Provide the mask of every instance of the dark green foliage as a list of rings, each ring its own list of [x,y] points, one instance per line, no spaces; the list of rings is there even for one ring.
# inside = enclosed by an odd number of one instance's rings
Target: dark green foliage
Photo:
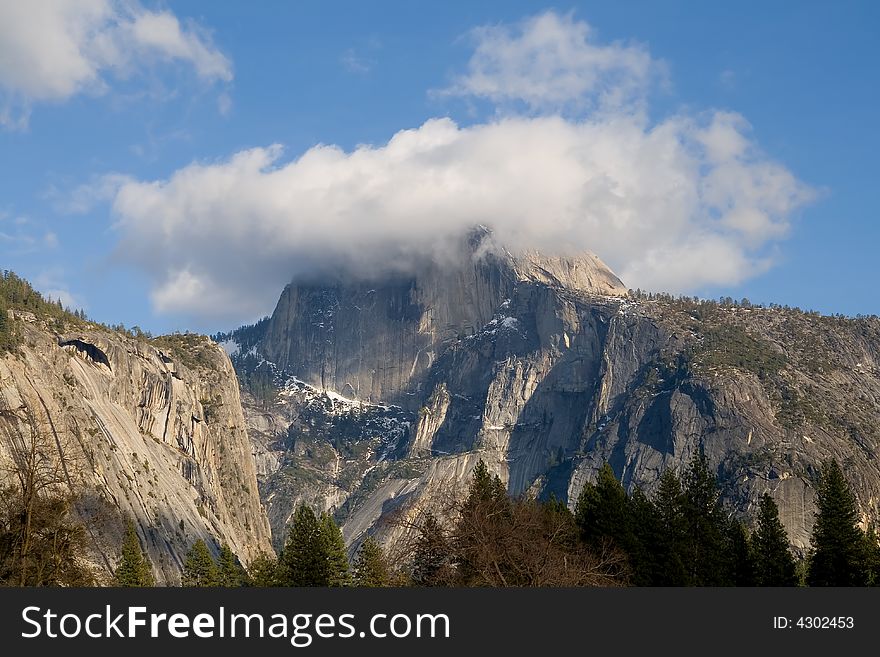
[[[331,584],[330,562],[327,535],[322,522],[307,505],[303,504],[297,510],[279,561],[278,578],[281,586],[302,587],[325,587]]]
[[[480,459],[473,472],[473,477],[467,498],[460,510],[457,526],[455,532],[454,546],[457,556],[457,575],[466,586],[475,579],[479,579],[479,565],[481,548],[498,540],[497,531],[510,518],[511,502],[504,485],[497,475],[491,476],[484,462]]]
[[[277,400],[278,389],[275,384],[271,367],[255,355],[249,353],[242,355],[237,355],[232,358],[241,388],[251,394],[257,402],[267,407]]]
[[[762,378],[766,378],[779,372],[788,363],[785,355],[764,340],[753,337],[740,326],[728,324],[706,325],[703,330],[703,341],[696,357],[698,362],[706,367],[728,366],[750,371]]]
[[[125,538],[122,545],[120,561],[114,573],[114,585],[120,587],[151,587],[155,584],[150,562],[141,548],[134,522],[128,521]]]
[[[505,486],[497,475],[493,476],[489,474],[486,464],[480,459],[473,472],[473,479],[469,491],[468,497],[462,509],[462,514],[466,515],[473,512],[479,507],[486,504],[496,506],[501,513],[509,501]]]
[[[727,561],[725,539],[727,521],[722,509],[715,475],[710,472],[705,456],[701,454],[693,458],[683,479],[682,519],[688,539],[680,544],[682,562],[686,567],[687,576],[685,584],[697,586],[720,586],[732,584]]]
[[[224,543],[221,547],[217,563],[217,586],[233,588],[242,586],[246,580],[246,574],[229,545]]]
[[[326,554],[327,566],[327,586],[334,587],[347,586],[351,584],[351,579],[345,543],[340,529],[330,514],[325,512],[321,516],[320,520],[322,540]]]
[[[261,551],[248,565],[247,573],[248,577],[247,581],[250,586],[259,587],[272,587],[280,585],[278,573],[278,561],[276,557]]]
[[[735,518],[729,518],[725,534],[725,548],[727,552],[727,562],[726,567],[729,574],[727,579],[729,585],[738,586],[756,586],[756,565],[749,535],[743,523]]]
[[[871,526],[865,533],[864,557],[865,561],[866,578],[868,586],[880,586],[880,540],[873,526]]]
[[[798,582],[796,564],[790,551],[788,537],[778,515],[778,507],[770,496],[766,493],[761,497],[757,526],[752,539],[752,547],[755,558],[755,583],[759,586],[795,586]]]
[[[209,549],[203,540],[199,539],[192,546],[185,559],[182,583],[183,587],[214,587],[219,585],[219,575],[217,566],[213,559]]]
[[[753,565],[745,529],[738,521],[727,518],[721,506],[715,477],[709,469],[703,455],[693,458],[682,480],[671,470],[664,471],[652,500],[637,489],[628,497],[608,465],[602,466],[595,484],[587,484],[578,501],[577,518],[582,537],[594,551],[609,541],[626,554],[629,566],[629,582],[643,586],[689,586],[748,585],[753,583]]]
[[[645,586],[654,585],[662,572],[658,563],[668,560],[668,554],[657,547],[662,546],[667,536],[662,529],[659,515],[652,501],[645,496],[641,489],[636,488],[629,501],[633,531],[633,543],[628,550],[628,560],[631,567],[630,583],[637,586]]]
[[[0,355],[6,352],[13,350],[17,344],[17,337],[12,320],[8,316],[8,308],[6,302],[0,297]]]
[[[452,546],[441,525],[433,514],[427,512],[419,528],[419,535],[415,543],[411,568],[413,583],[419,586],[447,586],[453,584],[455,575]]]
[[[244,325],[232,331],[224,333],[222,332],[212,335],[211,339],[219,344],[233,339],[239,346],[239,353],[247,353],[261,341],[265,334],[270,319],[267,315],[256,322],[256,323],[248,325]]]
[[[359,548],[353,567],[353,586],[371,588],[388,587],[394,584],[394,578],[386,557],[380,545],[371,537],[367,537]]]
[[[657,491],[652,501],[655,519],[651,524],[654,529],[655,569],[648,579],[652,585],[686,585],[690,583],[686,570],[684,559],[684,547],[690,539],[687,533],[687,524],[684,516],[685,500],[680,480],[673,470],[666,470],[661,477]]]
[[[606,539],[610,539],[621,548],[626,549],[633,543],[631,509],[626,492],[615,476],[609,464],[605,463],[599,471],[596,483],[586,483],[577,501],[575,516],[583,538],[587,543],[595,545]]]
[[[858,517],[855,500],[837,462],[831,459],[824,464],[818,491],[818,509],[812,535],[812,548],[807,580],[810,586],[859,586],[867,584],[868,576],[865,560],[865,534],[857,527]]]

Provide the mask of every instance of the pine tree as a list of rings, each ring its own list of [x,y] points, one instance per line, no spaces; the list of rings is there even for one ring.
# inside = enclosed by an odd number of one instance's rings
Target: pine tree
[[[473,470],[473,477],[468,496],[462,508],[462,515],[468,515],[487,505],[493,505],[503,507],[509,500],[505,486],[497,475],[491,476],[484,461],[480,460]]]
[[[320,523],[311,508],[303,503],[297,510],[286,542],[279,561],[279,583],[284,586],[299,587],[325,587],[330,585],[329,560],[329,552]]]
[[[236,588],[242,586],[245,580],[246,574],[228,544],[224,543],[221,547],[217,564],[217,578],[218,586],[232,588]]]
[[[683,586],[693,584],[683,561],[685,543],[689,541],[684,513],[685,501],[679,477],[671,470],[666,470],[660,477],[658,488],[652,501],[656,516],[654,541],[655,557],[655,568],[652,578],[652,584],[656,586]]]
[[[864,556],[865,535],[857,526],[858,516],[855,499],[837,462],[832,459],[824,464],[818,490],[818,509],[812,534],[812,548],[807,580],[810,586],[861,586],[866,584],[868,576]]]
[[[630,504],[624,488],[615,476],[609,464],[605,463],[600,470],[596,482],[585,485],[577,501],[575,517],[584,541],[594,546],[599,544],[604,540],[611,540],[613,544],[627,552],[632,549],[634,540]]]
[[[351,579],[345,543],[342,532],[330,514],[325,512],[321,516],[320,521],[322,538],[327,554],[327,585],[331,587],[347,586],[351,584]]]
[[[629,552],[629,557],[631,569],[630,582],[637,586],[645,586],[660,585],[662,578],[658,564],[662,555],[658,550],[665,540],[665,533],[662,529],[657,508],[652,501],[647,498],[641,489],[636,488],[630,499],[630,505],[634,540]]]
[[[413,583],[419,586],[448,586],[454,583],[455,572],[452,564],[453,558],[452,547],[442,528],[434,515],[429,512],[425,517],[419,529],[419,536],[416,541],[411,572]]]
[[[373,538],[368,536],[360,546],[354,565],[354,585],[358,587],[378,588],[392,586],[393,580],[389,565],[381,547]]]
[[[209,549],[203,540],[199,539],[194,544],[186,556],[182,580],[182,586],[187,587],[214,587],[218,585],[218,571]]]
[[[756,585],[761,586],[795,586],[798,581],[795,561],[790,551],[788,537],[778,515],[778,507],[770,495],[765,493],[760,502],[757,527],[751,542],[756,563]]]
[[[260,551],[248,565],[247,574],[247,581],[248,585],[256,587],[272,587],[280,585],[278,572],[279,566],[277,558],[273,555],[268,554]]]
[[[114,573],[114,585],[121,587],[149,587],[154,586],[154,579],[150,562],[142,550],[139,541],[134,523],[130,521],[127,525],[126,533],[121,550],[121,559]]]
[[[490,475],[484,462],[480,460],[473,472],[473,477],[467,498],[460,508],[459,515],[454,532],[454,538],[451,542],[455,554],[456,576],[461,584],[465,586],[485,584],[481,563],[488,559],[493,563],[493,571],[503,582],[506,578],[504,571],[505,567],[498,563],[501,556],[496,549],[504,540],[510,525],[512,505],[505,486],[497,475]],[[487,552],[496,552],[492,557]]]
[[[682,563],[687,566],[689,584],[698,586],[732,585],[731,575],[727,567],[729,563],[725,553],[726,520],[722,510],[716,478],[708,468],[708,462],[704,454],[699,454],[691,462],[683,479],[683,516],[688,540],[679,544]]]
[[[726,567],[729,574],[729,584],[740,587],[756,585],[756,564],[750,538],[746,529],[742,522],[735,518],[729,518],[725,533],[725,538],[728,562]]]

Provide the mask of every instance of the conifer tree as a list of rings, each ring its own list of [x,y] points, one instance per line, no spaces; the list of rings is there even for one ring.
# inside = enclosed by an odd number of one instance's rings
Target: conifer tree
[[[624,488],[615,476],[609,464],[605,463],[600,470],[595,483],[586,483],[577,501],[575,516],[584,541],[592,545],[597,545],[603,540],[609,539],[618,547],[628,552],[633,548],[634,539],[630,504]]]
[[[217,575],[218,586],[230,588],[236,588],[242,586],[245,580],[246,574],[228,544],[224,543],[221,547],[217,564]]]
[[[419,535],[415,543],[412,567],[412,577],[413,583],[419,586],[448,586],[453,584],[455,573],[452,563],[453,558],[452,547],[441,526],[434,515],[429,512],[425,516],[419,530]]]
[[[320,519],[321,533],[327,556],[327,585],[331,587],[347,586],[351,584],[351,579],[345,542],[341,531],[331,515],[325,512]]]
[[[248,565],[247,572],[247,585],[257,587],[272,587],[281,585],[279,579],[278,571],[279,567],[278,559],[274,556],[264,552],[259,552],[255,557]]]
[[[788,537],[778,515],[778,507],[770,495],[765,493],[761,499],[756,530],[753,536],[752,545],[756,563],[756,585],[761,586],[795,586],[798,581],[795,561],[790,551]]]
[[[182,580],[182,586],[187,587],[213,587],[218,586],[218,571],[209,549],[203,540],[199,539],[194,544],[186,556]]]
[[[328,549],[321,526],[321,523],[309,506],[302,504],[297,510],[286,542],[279,561],[279,583],[284,586],[299,587],[325,587],[330,585]]]
[[[473,470],[473,477],[468,496],[462,508],[462,515],[466,516],[487,505],[503,507],[509,500],[505,486],[497,475],[491,476],[484,461],[480,460]]]
[[[361,545],[358,551],[353,568],[354,573],[353,582],[355,586],[373,588],[392,586],[393,582],[391,571],[381,547],[373,538],[368,536]]]
[[[865,554],[866,583],[870,586],[880,586],[880,540],[872,524],[865,533],[865,544],[864,548]]]
[[[737,586],[756,586],[756,567],[754,555],[752,550],[750,537],[743,523],[736,518],[729,518],[726,528],[725,535],[727,558],[728,585]]]
[[[129,521],[127,525],[126,532],[121,551],[121,559],[114,573],[114,585],[121,587],[149,587],[154,586],[154,579],[150,562],[142,550],[139,541],[134,523]]]
[[[810,586],[861,586],[866,584],[868,577],[865,561],[865,534],[857,527],[858,515],[855,499],[845,479],[838,463],[834,460],[830,460],[823,465],[818,492],[818,508],[812,534],[812,546],[807,580]]]
[[[497,562],[498,555],[488,557],[487,550],[491,551],[503,540],[510,523],[512,507],[506,488],[497,475],[490,475],[484,462],[480,459],[473,472],[473,477],[468,496],[460,509],[452,543],[457,568],[456,575],[460,583],[466,586],[471,585],[480,579],[478,573],[481,569],[479,563],[488,558],[494,562],[496,573],[502,568]]]
[[[684,514],[685,501],[679,477],[671,470],[666,470],[660,478],[658,487],[652,502],[656,516],[655,553],[655,568],[652,579],[652,585],[675,586],[683,586],[692,584],[683,561],[684,546],[689,539]]]
[[[658,511],[653,502],[647,498],[641,489],[636,488],[630,499],[630,506],[633,530],[633,543],[628,554],[631,568],[630,582],[637,586],[650,586],[660,583],[661,579],[658,563],[658,559],[662,559],[662,554],[657,548],[663,544],[666,534],[661,528]]]
[[[683,479],[683,516],[688,540],[679,544],[682,562],[687,568],[689,584],[697,586],[715,586],[732,584],[728,567],[729,563],[725,554],[725,540],[726,520],[722,510],[716,478],[709,469],[707,459],[702,453],[692,459]]]

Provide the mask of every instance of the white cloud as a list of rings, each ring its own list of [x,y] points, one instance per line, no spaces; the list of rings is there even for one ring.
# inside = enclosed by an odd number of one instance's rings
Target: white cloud
[[[700,118],[674,117],[652,127],[634,116],[574,121],[556,117],[511,118],[464,128],[447,119],[432,119],[418,128],[397,133],[387,144],[345,151],[333,146],[316,146],[292,161],[283,161],[280,146],[241,151],[225,161],[189,164],[164,181],[123,181],[113,203],[124,257],[149,271],[155,283],[153,301],[158,311],[248,320],[270,310],[282,286],[294,275],[345,267],[364,274],[405,267],[426,253],[437,256],[463,231],[480,222],[492,226],[501,241],[513,248],[537,248],[552,252],[594,251],[613,266],[629,286],[687,292],[709,285],[738,283],[770,265],[762,248],[786,232],[790,214],[810,198],[810,191],[781,166],[762,157],[747,139],[745,123],[726,112]]]
[[[0,125],[19,127],[26,124],[28,109],[33,102],[62,101],[82,92],[101,93],[108,89],[108,77],[125,78],[154,63],[175,62],[191,66],[200,78],[209,82],[232,80],[232,67],[228,59],[213,46],[208,35],[196,26],[182,27],[176,16],[168,11],[149,11],[134,1],[116,0],[0,0]]]
[[[480,27],[470,33],[476,47],[465,74],[454,79],[450,87],[440,91],[440,95],[469,96],[487,99],[495,103],[523,102],[533,110],[558,110],[564,108],[618,109],[639,104],[654,82],[663,80],[665,69],[662,63],[652,58],[644,46],[619,42],[604,45],[597,43],[593,29],[586,22],[574,20],[571,14],[561,16],[553,11],[525,19],[513,27],[505,25]]]
[[[387,143],[346,150],[321,144],[289,159],[278,145],[241,151],[219,161],[195,162],[155,181],[113,176],[80,195],[87,201],[111,196],[121,260],[141,268],[152,279],[152,301],[157,311],[228,323],[250,321],[272,309],[282,287],[296,275],[331,275],[343,270],[362,275],[409,269],[423,257],[443,258],[462,233],[479,223],[492,226],[501,242],[513,249],[537,248],[550,253],[596,252],[632,287],[680,292],[737,284],[772,267],[776,242],[787,235],[793,214],[813,198],[813,191],[760,151],[743,116],[730,112],[680,113],[654,122],[640,109],[656,79],[656,63],[642,47],[597,43],[584,23],[550,13],[522,22],[515,32],[506,27],[484,28],[467,75],[457,80],[455,89],[502,103],[518,99],[530,110],[523,117],[506,111],[491,121],[462,127],[449,119],[430,119],[417,128],[398,131]]]

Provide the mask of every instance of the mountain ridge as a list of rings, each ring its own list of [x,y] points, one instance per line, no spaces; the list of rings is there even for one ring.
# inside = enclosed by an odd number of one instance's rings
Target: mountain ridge
[[[250,430],[273,452],[277,469],[261,477],[261,494],[275,506],[273,532],[284,532],[284,517],[300,500],[336,512],[348,539],[355,544],[368,533],[395,534],[386,527],[391,516],[424,506],[438,492],[461,491],[479,459],[502,478],[511,494],[553,495],[572,506],[581,487],[608,461],[629,489],[652,490],[664,469],[682,469],[695,453],[705,453],[719,478],[731,513],[748,518],[764,491],[774,497],[793,546],[806,550],[812,524],[814,483],[822,460],[830,457],[850,465],[864,523],[877,520],[880,474],[877,466],[880,383],[875,365],[880,351],[880,321],[829,317],[787,309],[628,292],[614,284],[612,295],[586,291],[549,273],[510,275],[503,256],[464,264],[462,274],[427,271],[435,278],[401,286],[398,278],[386,289],[371,281],[376,303],[366,312],[368,319],[382,313],[392,321],[373,324],[365,339],[355,340],[356,331],[320,333],[330,358],[295,363],[273,360],[313,333],[308,321],[322,323],[326,316],[301,314],[311,306],[290,299],[334,298],[332,327],[360,327],[365,309],[352,301],[361,282],[300,290],[295,282],[287,287],[263,335],[252,342],[254,353],[279,373],[282,390],[291,377],[310,386],[315,394],[338,393],[356,402],[345,422],[291,396],[282,411],[269,400],[245,403]],[[356,461],[359,430],[358,405],[396,404],[408,414],[409,429],[393,459]],[[423,321],[422,291],[475,281],[470,293],[439,291],[437,296],[460,297],[458,322],[444,324],[448,331],[430,342],[430,358],[419,364],[420,339],[439,334],[436,324]],[[369,395],[360,395],[347,377],[359,369],[337,365],[352,360],[383,362],[389,350],[395,355],[394,385],[371,386]],[[345,479],[307,455],[326,447],[334,452],[330,464],[347,463]],[[274,417],[275,431],[253,427],[254,407]],[[240,376],[249,372],[233,357]]]

